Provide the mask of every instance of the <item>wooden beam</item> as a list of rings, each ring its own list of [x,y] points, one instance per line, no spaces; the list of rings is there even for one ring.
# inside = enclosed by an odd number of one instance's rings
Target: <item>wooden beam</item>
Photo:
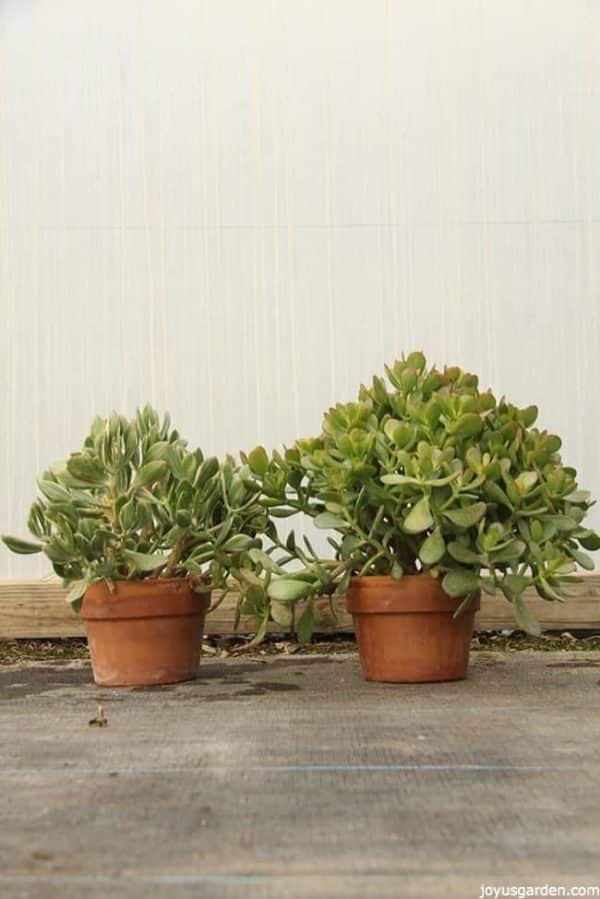
[[[82,624],[65,602],[66,592],[56,580],[0,580],[0,639],[32,638],[48,638],[82,636],[84,632]],[[556,630],[563,629],[600,630],[600,573],[584,574],[582,584],[573,586],[573,596],[564,603],[543,601],[532,591],[527,591],[526,600],[531,611],[545,629]],[[502,597],[483,596],[482,607],[476,619],[476,627],[481,630],[491,629],[514,628],[515,624],[509,603]],[[346,613],[343,597],[334,597],[336,617],[332,616],[327,598],[318,599],[318,633],[348,632],[352,630],[352,618]],[[235,596],[230,594],[207,619],[206,630],[208,634],[231,634],[233,630]],[[251,618],[242,618],[238,632],[244,634],[252,633],[256,624]],[[271,633],[282,630],[273,623],[270,627]]]

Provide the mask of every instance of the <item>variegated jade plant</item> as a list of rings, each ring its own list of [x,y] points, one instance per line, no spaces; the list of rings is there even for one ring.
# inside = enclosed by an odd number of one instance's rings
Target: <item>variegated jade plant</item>
[[[565,588],[576,580],[576,565],[592,570],[594,563],[584,550],[600,549],[600,537],[583,523],[591,503],[589,493],[578,489],[575,470],[561,463],[560,438],[534,426],[539,411],[533,405],[523,409],[478,388],[478,378],[455,367],[428,368],[420,351],[386,369],[388,378],[374,377],[371,387],[362,386],[357,402],[334,406],[325,416],[321,436],[298,441],[287,452],[268,457],[261,447],[249,454],[248,462],[262,488],[264,500],[278,514],[299,511],[312,516],[317,527],[338,532],[336,538],[329,538],[335,557],[325,563],[308,545],[300,551],[292,542],[287,547],[301,557],[303,570],[289,575],[280,570],[267,589],[276,606],[305,600],[303,632],[309,634],[314,620],[313,596],[318,592],[343,591],[352,575],[389,575],[399,580],[406,574],[426,572],[439,579],[447,595],[462,598],[456,614],[467,609],[479,587],[491,595],[500,590],[512,604],[518,626],[534,634],[540,630],[523,602],[523,591],[532,586],[543,599],[561,602],[567,595]]]
[[[168,415],[161,421],[155,411],[147,406],[131,421],[115,413],[106,419],[96,418],[82,450],[71,455],[68,460],[51,466],[38,481],[40,494],[31,507],[28,524],[35,543],[5,536],[2,541],[16,553],[46,553],[56,574],[70,587],[69,599],[77,606],[89,584],[102,579],[108,580],[190,576],[198,593],[217,588],[227,591],[229,574],[237,578],[241,604],[266,623],[269,609],[265,591],[257,589],[249,550],[261,548],[263,535],[276,531],[264,506],[260,501],[260,489],[246,466],[238,466],[230,457],[221,463],[215,457],[205,458],[199,448],[191,452],[176,430],[171,430]]]

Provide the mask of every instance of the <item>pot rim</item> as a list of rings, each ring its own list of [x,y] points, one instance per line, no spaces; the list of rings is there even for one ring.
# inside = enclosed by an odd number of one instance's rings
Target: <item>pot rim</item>
[[[115,591],[111,593],[105,580],[95,581],[85,592],[79,616],[83,620],[121,620],[133,618],[146,618],[187,616],[204,616],[209,608],[211,597],[211,593],[197,593],[191,588],[192,576],[170,578],[118,579],[114,581]]]
[[[404,574],[400,580],[393,579],[391,575],[371,575],[351,576],[350,583],[363,587],[370,585],[375,585],[380,586],[391,582],[395,584],[400,585],[406,582],[411,582],[427,580],[432,582],[441,586],[440,580],[434,577],[428,572],[420,572],[415,574]]]
[[[426,573],[414,575],[407,575],[398,581],[389,576],[384,575],[364,576],[351,578],[346,597],[347,611],[354,615],[369,614],[453,614],[465,597],[451,598],[444,591],[439,580]],[[472,615],[479,609],[481,592],[478,590],[464,615]]]
[[[105,584],[109,580],[116,585],[142,585],[177,584],[186,583],[191,584],[192,581],[197,581],[202,580],[201,576],[187,574],[183,576],[160,577],[151,577],[143,578],[139,577],[131,578],[98,578],[91,583],[88,588],[95,587],[100,584]]]

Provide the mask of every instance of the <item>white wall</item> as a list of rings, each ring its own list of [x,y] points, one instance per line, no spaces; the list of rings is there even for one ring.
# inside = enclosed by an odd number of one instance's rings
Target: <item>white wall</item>
[[[279,443],[318,430],[322,410],[334,401],[352,398],[359,383],[404,351],[422,346],[433,361],[460,363],[518,403],[539,402],[544,425],[563,434],[566,458],[580,470],[581,481],[600,495],[598,400],[600,384],[600,3],[568,0],[145,0],[0,0],[0,378],[0,530],[21,532],[37,471],[78,446],[93,415],[116,407],[129,413],[146,399],[170,411],[183,432],[212,452]],[[46,570],[42,562],[0,553],[0,576],[26,576]]]

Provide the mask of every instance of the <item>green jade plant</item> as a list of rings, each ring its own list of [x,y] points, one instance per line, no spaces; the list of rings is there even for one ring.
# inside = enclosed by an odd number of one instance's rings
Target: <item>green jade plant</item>
[[[546,600],[564,601],[569,584],[577,582],[576,565],[592,570],[594,563],[584,550],[600,549],[600,536],[583,524],[591,503],[589,493],[578,489],[575,470],[562,464],[559,437],[534,427],[538,412],[536,405],[521,408],[478,388],[478,378],[456,367],[428,368],[423,354],[417,351],[386,369],[388,381],[374,376],[371,387],[361,386],[358,402],[337,405],[325,415],[321,436],[297,441],[292,447],[269,458],[261,446],[248,455],[247,462],[262,490],[264,502],[274,516],[302,512],[312,517],[317,527],[338,532],[328,539],[335,553],[332,560],[322,560],[307,540],[297,547],[293,532],[281,547],[302,563],[301,571],[287,573],[270,561],[276,576],[266,586],[276,616],[281,608],[306,600],[298,625],[301,638],[309,639],[314,623],[314,594],[344,591],[353,575],[390,575],[397,580],[408,574],[427,573],[440,580],[447,595],[461,599],[455,615],[463,614],[480,588],[488,594],[502,593],[512,604],[518,627],[537,635],[540,629],[523,602],[523,592],[530,587]]]
[[[264,633],[270,612],[264,581],[253,575],[256,565],[248,552],[261,550],[263,537],[276,531],[260,495],[260,488],[247,466],[237,464],[229,456],[223,463],[214,457],[205,458],[200,448],[191,452],[177,431],[171,429],[168,414],[162,420],[148,405],[131,420],[115,413],[105,419],[95,418],[82,450],[46,470],[38,482],[40,496],[32,504],[27,524],[35,542],[5,536],[1,537],[8,548],[16,553],[45,553],[55,572],[70,589],[68,599],[77,610],[88,585],[103,579],[111,585],[115,580],[190,576],[196,592],[223,591],[212,607],[221,602],[231,586],[230,576],[237,580],[238,616],[242,606],[263,621],[258,638]]]

